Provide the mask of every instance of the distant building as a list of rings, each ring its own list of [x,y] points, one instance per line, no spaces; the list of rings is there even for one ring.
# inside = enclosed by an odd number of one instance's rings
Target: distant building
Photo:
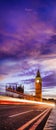
[[[17,83],[16,85],[11,85],[10,83],[7,87],[6,85],[6,94],[9,96],[21,98],[29,100],[40,101],[42,101],[42,78],[41,78],[39,70],[38,69],[37,74],[35,80],[35,96],[31,95],[24,94],[24,86],[20,85],[18,87]]]
[[[24,90],[24,86],[20,85],[19,86],[16,84],[10,85],[12,84],[8,84],[7,86],[6,84],[6,94],[7,96],[18,97],[23,98]]]
[[[24,86],[21,86],[21,85],[17,87],[16,90],[17,92],[24,93]]]
[[[42,99],[42,78],[41,78],[39,70],[38,69],[37,74],[35,80],[35,94],[36,100],[41,101]]]

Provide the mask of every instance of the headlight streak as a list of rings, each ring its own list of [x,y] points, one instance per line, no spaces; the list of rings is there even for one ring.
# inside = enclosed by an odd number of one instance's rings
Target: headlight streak
[[[26,103],[32,103],[36,104],[45,105],[53,107],[55,107],[55,104],[53,103],[42,102],[29,100],[23,99],[11,98],[13,97],[0,96],[0,101],[4,101],[13,102]]]

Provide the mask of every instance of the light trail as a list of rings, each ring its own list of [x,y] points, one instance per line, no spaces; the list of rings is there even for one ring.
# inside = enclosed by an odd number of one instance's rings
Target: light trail
[[[50,106],[55,107],[55,104],[53,103],[42,102],[29,100],[23,99],[19,99],[10,97],[4,96],[0,96],[0,101],[7,101],[11,102],[15,102],[19,103],[17,102],[22,103],[29,103],[40,104]]]
[[[49,112],[50,110],[47,109],[40,114],[33,118],[34,118],[27,122],[27,123],[24,124],[24,125],[19,128],[17,130],[23,130],[26,129],[32,123],[38,119],[39,119],[38,125],[42,121],[42,116],[43,116],[43,118],[47,115],[48,112]],[[29,130],[33,130],[33,128]],[[35,129],[34,130],[35,130]]]

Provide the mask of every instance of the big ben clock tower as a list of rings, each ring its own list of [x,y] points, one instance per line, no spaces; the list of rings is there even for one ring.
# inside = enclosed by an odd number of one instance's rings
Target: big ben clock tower
[[[35,80],[35,94],[36,100],[41,101],[42,101],[42,81],[39,70],[38,69],[37,74]]]

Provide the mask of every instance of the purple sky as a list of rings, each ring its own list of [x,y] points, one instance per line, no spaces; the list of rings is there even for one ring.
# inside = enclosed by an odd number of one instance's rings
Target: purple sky
[[[1,90],[5,89],[1,86],[4,85],[7,83],[14,83],[16,82],[25,86],[25,93],[34,94],[35,89],[34,82],[34,80],[38,69],[39,67],[42,78],[43,85],[42,89],[43,93],[43,97],[47,97],[56,98],[56,0],[7,0],[2,0],[2,3],[0,0],[0,90]]]

